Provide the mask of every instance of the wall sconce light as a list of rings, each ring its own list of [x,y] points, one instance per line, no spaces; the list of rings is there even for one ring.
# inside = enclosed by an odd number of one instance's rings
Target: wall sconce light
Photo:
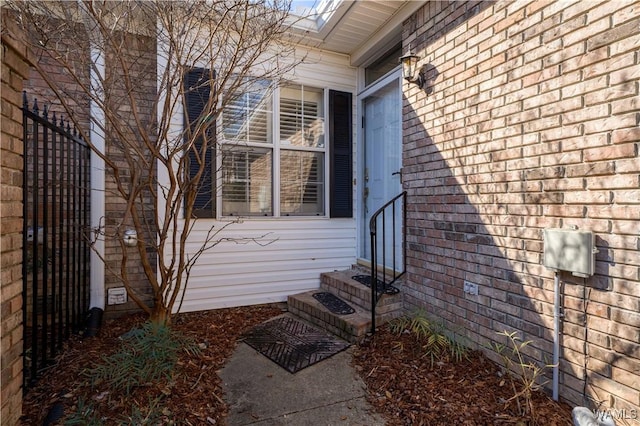
[[[409,82],[417,84],[421,89],[424,84],[424,78],[417,66],[418,61],[420,57],[410,52],[409,53],[400,57],[400,61],[402,65],[403,78]]]

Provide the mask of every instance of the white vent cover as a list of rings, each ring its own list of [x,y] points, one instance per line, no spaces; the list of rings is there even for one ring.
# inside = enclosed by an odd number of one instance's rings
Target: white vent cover
[[[107,290],[108,294],[107,301],[107,305],[123,304],[127,302],[127,293],[125,287],[119,287],[115,288],[110,288]]]
[[[572,272],[573,276],[588,277],[593,275],[595,270],[595,255],[597,252],[595,245],[595,235],[590,231],[583,231],[563,229],[544,229],[544,253],[543,264],[548,268],[557,271],[565,271]]]

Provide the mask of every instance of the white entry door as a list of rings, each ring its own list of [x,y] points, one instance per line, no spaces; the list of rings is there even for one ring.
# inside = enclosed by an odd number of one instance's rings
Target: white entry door
[[[361,257],[367,261],[371,261],[371,253],[369,223],[371,217],[378,209],[397,195],[402,191],[401,175],[402,157],[401,98],[399,78],[384,82],[363,98],[362,109],[364,116],[364,142],[363,151],[364,155],[362,207],[363,217],[361,223]],[[387,267],[392,266],[395,252],[395,261],[397,266],[401,265],[402,255],[402,239],[400,233],[402,229],[402,214],[401,209],[396,209],[395,227],[397,235],[401,238],[396,238],[395,245],[391,237],[393,217],[389,211],[386,215],[387,230],[386,228],[387,241],[384,247],[384,260]],[[383,250],[382,241],[378,243],[377,252],[378,264],[382,263],[381,257]],[[377,239],[381,239],[380,231]]]

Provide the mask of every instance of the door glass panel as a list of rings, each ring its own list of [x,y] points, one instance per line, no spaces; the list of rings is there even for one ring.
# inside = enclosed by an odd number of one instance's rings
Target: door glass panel
[[[372,215],[382,206],[402,191],[401,181],[399,172],[401,167],[401,113],[400,93],[397,80],[378,91],[364,100],[365,125],[364,146],[365,168],[364,166],[363,223],[361,233],[363,244],[362,254],[365,259],[370,260],[371,254],[369,231],[369,221]],[[392,239],[389,237],[388,246],[384,247],[385,263],[390,266],[393,262],[393,255],[394,249]],[[397,266],[401,264],[402,248],[402,238],[397,238],[395,250]],[[396,210],[396,232],[399,236],[402,228],[401,211]],[[393,220],[388,215],[387,220],[387,232],[390,237]],[[378,253],[383,253],[383,246],[376,248]],[[378,258],[379,263],[383,260]]]

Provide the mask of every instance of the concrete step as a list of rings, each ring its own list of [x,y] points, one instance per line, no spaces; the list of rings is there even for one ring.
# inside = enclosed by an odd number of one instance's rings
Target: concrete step
[[[344,271],[336,271],[321,274],[321,288],[294,295],[288,297],[288,309],[291,313],[340,337],[351,342],[356,342],[362,339],[371,330],[371,289],[351,277],[358,274],[365,274],[369,272],[355,265],[352,269]],[[381,325],[402,314],[402,292],[394,295],[384,294],[378,301],[376,307],[376,326]],[[351,314],[343,315],[335,314],[314,298],[313,294],[322,291],[329,292],[349,304],[356,311]],[[401,290],[402,280],[393,285]]]
[[[323,290],[314,290],[290,296],[288,298],[288,311],[293,314],[338,336],[350,342],[358,342],[371,330],[371,312],[355,304],[349,304],[354,308],[355,312],[351,314],[343,315],[334,314],[317,300],[313,296],[313,294]],[[400,315],[401,309],[382,313],[376,310],[376,325],[378,326]]]
[[[314,290],[290,296],[288,298],[288,311],[293,314],[342,338],[350,342],[356,342],[363,338],[370,329],[371,323],[370,314],[361,308],[352,305],[356,312],[346,315],[338,315],[333,313],[326,308],[318,301],[312,295],[320,290]]]
[[[321,289],[329,292],[339,297],[352,305],[356,305],[361,308],[366,310],[370,310],[371,304],[371,289],[363,284],[353,279],[353,275],[367,273],[356,269],[351,270],[330,272],[321,274]],[[384,294],[377,302],[376,309],[376,314],[384,314],[402,309],[402,294],[400,293],[393,295]],[[401,289],[401,280],[393,285]]]

